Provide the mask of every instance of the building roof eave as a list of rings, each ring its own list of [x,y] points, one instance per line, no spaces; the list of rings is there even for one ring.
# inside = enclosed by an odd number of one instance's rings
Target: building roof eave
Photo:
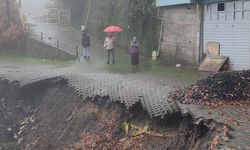
[[[234,1],[232,0],[202,0],[200,1],[204,4],[213,3],[218,3],[223,2]]]

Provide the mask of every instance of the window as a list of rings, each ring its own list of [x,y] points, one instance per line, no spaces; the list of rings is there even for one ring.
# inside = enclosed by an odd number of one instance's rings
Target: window
[[[225,11],[225,3],[218,3],[218,11]]]

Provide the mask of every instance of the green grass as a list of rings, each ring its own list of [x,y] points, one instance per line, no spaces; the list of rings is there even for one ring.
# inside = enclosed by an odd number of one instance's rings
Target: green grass
[[[173,65],[170,65],[162,64],[159,60],[153,61],[148,58],[146,58],[140,57],[140,64],[137,66],[131,66],[131,59],[129,55],[118,53],[115,54],[116,60],[115,64],[106,64],[106,58],[104,55],[103,58],[91,60],[86,62],[87,65],[84,65],[84,67],[89,67],[95,70],[96,71],[100,71],[116,73],[121,74],[128,74],[135,73],[150,74],[170,77],[177,78],[192,82],[196,81],[196,80],[201,78],[201,74],[195,69],[189,69],[181,67],[182,68],[177,68]]]
[[[101,58],[96,60],[91,61],[91,67],[98,70],[107,71],[115,73],[120,73],[124,74],[131,73],[149,73],[153,74],[158,75],[158,74],[162,76],[167,75],[165,76],[180,78],[191,82],[196,81],[196,80],[201,78],[201,75],[197,69],[188,69],[183,67],[179,68],[176,68],[175,65],[167,65],[161,62],[160,60],[152,61],[151,58],[147,58],[140,55],[140,63],[138,67],[131,66],[131,58],[129,52],[121,48],[117,48],[116,50],[115,48],[115,57],[116,61],[114,65],[113,64],[109,64],[109,65],[105,64],[106,60],[106,55]],[[102,43],[98,42],[99,41],[92,40],[93,45],[92,50],[102,50],[103,48]]]
[[[74,60],[65,61],[53,60],[43,59],[30,57],[22,56],[5,55],[4,55],[1,55],[0,58],[0,63],[1,61],[4,62],[16,62],[23,63],[38,64],[65,64],[65,65],[74,63],[76,61]]]

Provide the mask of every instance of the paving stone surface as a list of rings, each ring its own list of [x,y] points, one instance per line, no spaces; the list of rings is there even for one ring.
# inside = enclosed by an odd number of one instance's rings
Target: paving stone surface
[[[213,120],[219,123],[224,123],[229,125],[233,130],[228,133],[233,137],[228,141],[224,141],[219,145],[218,149],[235,149],[246,150],[250,149],[250,106],[227,106],[214,109],[207,106],[191,105],[184,105],[174,102],[168,104],[167,97],[169,91],[187,86],[194,81],[199,79],[202,75],[196,73],[175,69],[169,67],[159,66],[158,64],[141,62],[140,67],[136,68],[131,68],[129,61],[130,57],[126,51],[116,50],[117,62],[114,66],[104,64],[106,52],[102,49],[102,41],[97,40],[95,37],[91,37],[92,43],[92,55],[90,61],[85,61],[81,64],[76,64],[68,66],[58,65],[8,63],[0,62],[0,77],[11,82],[18,81],[21,87],[43,80],[59,77],[64,78],[68,80],[68,85],[74,88],[76,92],[84,98],[91,98],[95,95],[109,95],[111,101],[119,101],[125,104],[128,108],[137,102],[140,102],[144,109],[153,117],[162,117],[165,115],[170,115],[177,111],[181,111],[184,115],[191,114],[195,121],[200,120]],[[60,41],[60,49],[67,51],[74,55],[77,45],[79,54],[82,54],[80,43],[81,38],[80,27],[76,28],[69,26],[64,26],[58,25],[56,19],[46,19],[46,16],[53,12],[54,9],[65,9],[59,7],[52,1],[44,0],[31,6],[25,4],[33,0],[23,0],[22,12],[26,15],[28,23],[31,25],[31,34],[33,38],[40,39],[42,31],[44,34],[43,42],[55,46],[58,38]],[[35,10],[40,13],[31,13]]]
[[[249,105],[243,106],[224,106],[216,108],[212,108],[207,106],[195,105],[188,105],[178,104],[178,105],[181,110],[183,114],[191,114],[194,119],[197,120],[214,120],[215,122],[224,124],[230,128],[229,133],[229,137],[232,137],[228,140],[225,140],[221,142],[221,143],[217,148],[222,150],[226,149],[230,149],[249,150],[250,148],[250,107]]]
[[[115,73],[111,73],[106,71],[102,71],[98,72],[94,69],[90,69],[90,65],[83,70],[81,65],[74,64],[70,66],[42,65],[21,66],[0,65],[1,68],[0,75],[3,79],[6,79],[12,82],[18,81],[21,87],[41,81],[57,77],[65,78],[68,82],[69,86],[73,87],[77,93],[83,97],[83,99],[92,98],[97,95],[104,96],[109,96],[111,101],[119,101],[125,104],[126,107],[129,108],[137,102],[141,102],[144,109],[148,111],[149,115],[153,117],[163,117],[164,115],[176,112],[178,110],[175,104],[169,103],[167,102],[168,93],[175,88],[176,85],[183,86],[180,80],[183,79],[174,79],[174,77],[169,77],[165,76],[165,78],[149,73],[145,74],[141,73],[129,73],[125,74]]]
[[[74,88],[75,92],[77,93],[85,99],[89,99],[93,98],[97,95],[104,96],[109,96],[109,101],[118,101],[125,104],[128,109],[138,101],[151,117],[163,117],[181,111],[183,115],[190,115],[194,118],[194,122],[213,120],[218,123],[224,124],[231,128],[229,134],[231,138],[227,141],[222,141],[218,148],[219,149],[250,149],[250,106],[226,106],[215,108],[210,108],[209,106],[197,105],[186,105],[175,102],[169,103],[167,97],[169,92],[178,88],[182,88],[191,84],[194,80],[189,80],[180,76],[176,76],[175,74],[171,74],[174,70],[169,73],[163,69],[157,72],[150,70],[143,70],[132,72],[128,71],[129,69],[124,66],[127,70],[125,73],[113,69],[117,67],[113,65],[111,69],[109,67],[105,69],[96,67],[96,64],[90,64],[87,62],[80,64],[63,65],[59,64],[33,64],[12,63],[0,62],[0,76],[2,79],[6,79],[12,82],[18,81],[21,87],[36,83],[40,81],[58,77],[66,79],[68,81],[68,85]],[[180,72],[178,69],[174,71]],[[189,74],[185,73],[186,77]],[[97,63],[104,63],[101,61]],[[99,59],[93,59],[97,61]]]

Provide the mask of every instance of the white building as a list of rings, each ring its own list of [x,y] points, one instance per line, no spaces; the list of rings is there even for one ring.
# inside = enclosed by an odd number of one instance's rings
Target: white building
[[[206,43],[211,42],[218,42],[220,45],[220,54],[224,56],[229,56],[229,64],[231,69],[236,70],[246,69],[250,69],[250,0],[229,1],[213,0],[203,0],[203,10],[204,14],[203,23],[203,47],[204,53],[206,50]]]
[[[229,59],[229,63],[230,69],[235,70],[250,69],[250,0],[201,0],[197,1],[191,0],[156,0],[156,5],[162,10],[163,28],[164,26],[161,48],[161,52],[167,56],[174,52],[180,51],[180,57],[176,60],[181,59],[192,64],[192,59],[199,63],[202,62],[199,60],[204,53],[207,53],[207,43],[212,42],[218,42],[220,46],[220,55],[227,56]],[[187,28],[179,28],[184,25]],[[170,48],[175,46],[177,50]],[[171,44],[167,44],[170,40]],[[202,13],[199,15],[196,13]],[[187,21],[189,17],[190,21]],[[175,45],[171,43],[177,43]]]

